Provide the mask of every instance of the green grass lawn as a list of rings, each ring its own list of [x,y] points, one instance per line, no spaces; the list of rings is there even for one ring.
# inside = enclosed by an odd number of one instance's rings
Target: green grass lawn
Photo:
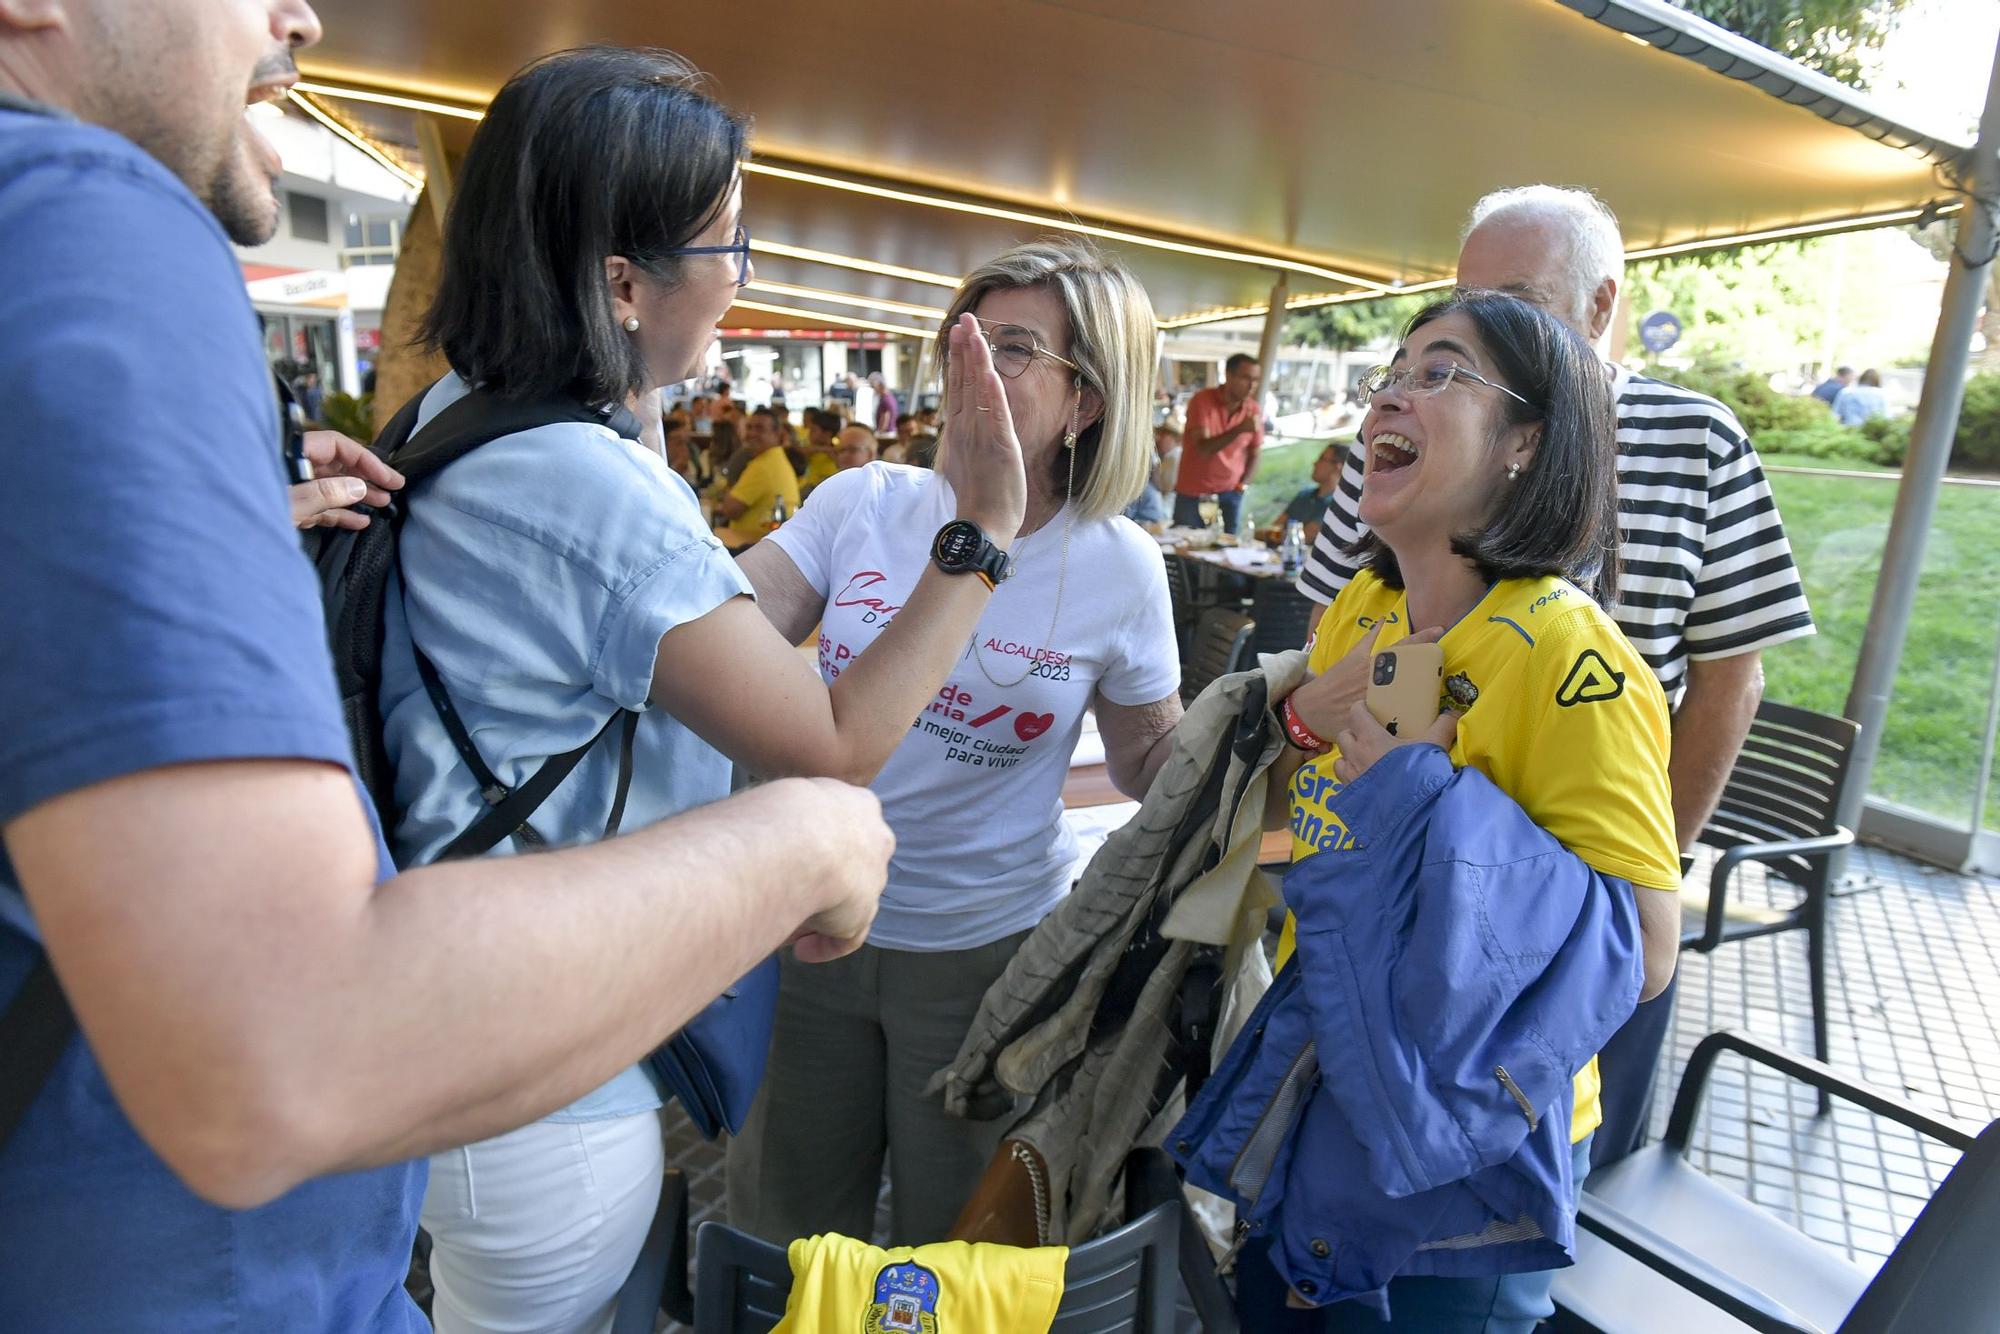
[[[1967,817],[1974,787],[2000,624],[2000,490],[1946,485],[1939,499],[1871,792],[1960,821]],[[1820,633],[1779,647],[1765,654],[1768,697],[1831,713],[1841,712],[1857,662],[1897,488],[1892,482],[1771,473],[1770,482],[1791,539]],[[1990,795],[1983,823],[2000,829],[2000,796]],[[1827,466],[1773,455],[1766,463]]]
[[[1873,793],[1961,822],[1967,815],[1974,787],[2000,625],[2000,489],[1947,486],[1939,500],[1883,743],[1871,784]],[[1774,473],[1770,477],[1820,633],[1778,647],[1765,654],[1768,698],[1834,714],[1842,712],[1862,641],[1897,487],[1893,482]],[[1321,442],[1301,442],[1267,449],[1246,501],[1251,514],[1264,521],[1306,484]],[[1877,471],[1874,466],[1768,456],[1767,464]],[[1983,824],[2000,830],[2000,790],[1990,793]]]

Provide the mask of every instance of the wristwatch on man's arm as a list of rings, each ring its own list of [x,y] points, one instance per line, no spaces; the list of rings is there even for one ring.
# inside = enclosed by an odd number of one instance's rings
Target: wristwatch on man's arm
[[[1007,554],[990,540],[978,525],[968,520],[960,519],[946,524],[937,533],[933,543],[932,560],[946,574],[976,574],[991,590],[1012,571]]]

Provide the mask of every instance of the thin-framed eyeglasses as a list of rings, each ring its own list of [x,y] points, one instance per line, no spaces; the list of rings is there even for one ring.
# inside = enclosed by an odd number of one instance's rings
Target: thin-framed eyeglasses
[[[1017,378],[1025,372],[1037,356],[1044,356],[1080,374],[1083,370],[1077,363],[1052,351],[1035,331],[1023,325],[985,320],[974,316],[991,351],[996,371],[1008,378]]]
[[[1357,386],[1368,399],[1391,388],[1399,388],[1409,396],[1429,396],[1442,392],[1456,380],[1463,380],[1497,390],[1532,410],[1535,406],[1521,394],[1489,380],[1450,358],[1435,358],[1417,365],[1405,367],[1377,366],[1362,376]]]
[[[740,221],[735,230],[733,242],[729,245],[715,246],[686,246],[672,248],[663,253],[672,256],[682,256],[708,254],[735,254],[739,256],[735,285],[741,288],[749,282],[750,238],[745,226]]]

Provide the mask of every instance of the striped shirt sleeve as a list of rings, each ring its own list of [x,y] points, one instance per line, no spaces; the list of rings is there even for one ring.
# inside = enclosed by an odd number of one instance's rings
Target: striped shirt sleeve
[[[1358,560],[1347,552],[1365,529],[1357,514],[1363,474],[1363,456],[1358,439],[1349,443],[1335,494],[1327,507],[1312,549],[1295,585],[1299,593],[1318,604],[1330,604],[1360,569]]]
[[[1687,654],[1695,660],[1715,659],[1762,649],[1816,632],[1781,518],[1757,454],[1733,414],[1718,406],[1711,437],[1706,530],[1702,561],[1685,628]]]

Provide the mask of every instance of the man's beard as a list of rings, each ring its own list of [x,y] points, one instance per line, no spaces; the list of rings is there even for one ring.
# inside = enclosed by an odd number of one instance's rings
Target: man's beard
[[[276,234],[278,219],[277,178],[265,178],[240,145],[230,154],[200,196],[230,239],[240,246],[253,247],[267,243]]]

